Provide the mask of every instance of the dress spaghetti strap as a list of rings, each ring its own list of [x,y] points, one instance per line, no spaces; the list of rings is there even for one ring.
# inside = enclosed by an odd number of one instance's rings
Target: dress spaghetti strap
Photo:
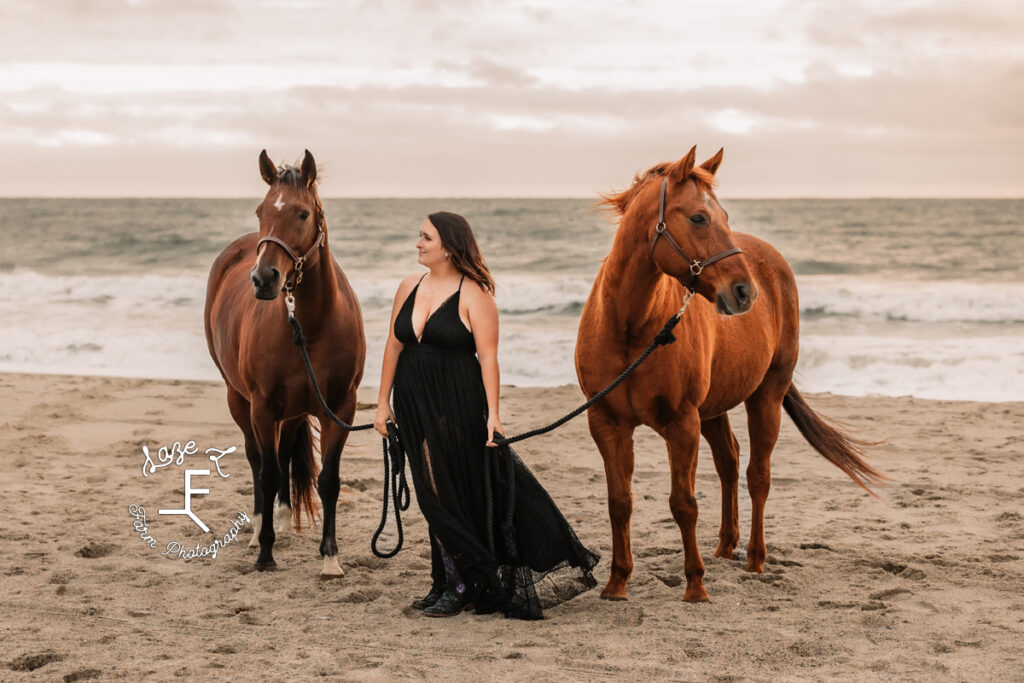
[[[463,275],[460,281],[459,289],[456,291],[461,292],[461,288],[465,278],[465,275]]]

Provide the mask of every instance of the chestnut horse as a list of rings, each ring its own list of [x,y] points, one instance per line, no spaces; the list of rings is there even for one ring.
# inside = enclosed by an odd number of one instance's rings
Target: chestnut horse
[[[362,375],[365,355],[365,339],[360,306],[346,277],[331,255],[323,209],[316,189],[317,167],[308,149],[300,167],[275,167],[264,150],[259,157],[260,174],[270,189],[256,210],[260,232],[244,235],[227,246],[213,264],[208,283],[204,322],[209,350],[226,383],[230,413],[242,431],[254,482],[254,530],[261,549],[255,566],[260,571],[274,568],[274,497],[278,494],[284,530],[288,527],[291,497],[295,497],[294,526],[301,531],[301,513],[315,517],[314,482],[318,487],[324,517],[320,549],[323,578],[344,575],[337,559],[335,516],[340,485],[338,461],[349,433],[328,420],[322,424],[320,438],[324,466],[317,477],[314,430],[321,412],[287,319],[285,299],[294,296],[295,314],[307,338],[310,361],[328,406],[343,420],[351,424],[356,408],[356,391]]]
[[[631,484],[634,469],[633,432],[641,423],[651,427],[667,442],[671,480],[670,508],[682,534],[686,583],[684,598],[690,602],[709,599],[703,583],[704,566],[696,544],[697,503],[693,494],[700,434],[708,440],[722,487],[722,519],[716,556],[731,558],[738,541],[738,444],[730,428],[727,410],[745,402],[751,450],[747,478],[752,504],[752,523],[745,570],[762,573],[765,559],[764,509],[770,483],[770,457],[778,434],[783,406],[812,447],[865,488],[883,478],[864,461],[858,447],[866,444],[843,434],[814,414],[791,381],[798,354],[799,309],[794,274],[776,249],[756,237],[729,231],[728,216],[711,189],[723,150],[695,168],[695,146],[681,161],[652,168],[624,192],[603,198],[621,218],[610,254],[602,264],[582,313],[576,349],[576,369],[583,392],[590,396],[613,380],[648,344],[667,319],[694,295],[674,332],[679,341],[658,351],[617,389],[588,410],[590,432],[604,460],[613,545],[612,569],[602,598],[626,599],[626,585],[633,568],[629,528],[633,502]]]

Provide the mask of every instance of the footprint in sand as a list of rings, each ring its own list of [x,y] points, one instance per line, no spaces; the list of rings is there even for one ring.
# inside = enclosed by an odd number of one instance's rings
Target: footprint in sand
[[[14,671],[34,671],[51,663],[66,659],[67,655],[62,653],[58,653],[51,651],[45,651],[40,653],[22,655],[13,660],[8,664],[8,668]]]
[[[371,588],[364,588],[351,591],[337,598],[335,602],[354,604],[366,603],[375,601],[383,595],[383,591]]]
[[[118,549],[117,545],[109,543],[98,543],[94,541],[90,542],[76,551],[74,556],[85,558],[99,558],[108,556]]]

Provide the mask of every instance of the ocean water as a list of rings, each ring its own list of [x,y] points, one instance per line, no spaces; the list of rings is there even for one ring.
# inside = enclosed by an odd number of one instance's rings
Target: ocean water
[[[1024,400],[1024,200],[733,200],[721,196],[734,230],[752,233],[772,243],[787,257],[797,276],[801,303],[801,353],[796,379],[804,391],[990,401]],[[220,378],[206,350],[202,317],[207,271],[219,251],[238,235],[256,230],[255,199],[0,199],[0,371],[207,379]],[[392,298],[402,276],[419,270],[413,243],[424,215],[444,208],[469,217],[497,283],[501,323],[500,356],[503,383],[523,386],[575,383],[573,352],[579,316],[600,262],[610,248],[615,224],[588,199],[347,199],[324,200],[333,252],[353,284],[365,313],[368,352],[364,383],[377,384]]]

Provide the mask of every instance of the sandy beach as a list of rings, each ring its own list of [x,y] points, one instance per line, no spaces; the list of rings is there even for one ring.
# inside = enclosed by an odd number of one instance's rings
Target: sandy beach
[[[886,440],[870,450],[871,462],[893,480],[875,499],[809,448],[786,417],[773,460],[773,485],[767,508],[768,561],[763,576],[745,573],[742,551],[733,562],[712,557],[718,534],[720,491],[710,454],[702,445],[697,487],[701,514],[698,531],[711,603],[683,603],[682,545],[668,507],[667,459],[662,441],[648,429],[637,430],[633,546],[636,562],[628,603],[599,600],[611,559],[603,468],[583,418],[521,445],[519,452],[563,510],[585,544],[600,552],[599,588],[548,611],[543,622],[519,622],[492,615],[429,620],[407,606],[429,586],[429,557],[425,526],[414,504],[405,515],[406,547],[393,560],[376,559],[368,546],[381,514],[382,467],[379,437],[366,432],[353,435],[343,457],[339,533],[344,579],[320,581],[317,530],[278,535],[276,573],[254,573],[247,525],[232,539],[232,520],[251,511],[251,475],[240,450],[210,462],[205,449],[243,447],[219,383],[90,377],[0,374],[0,480],[2,484],[0,618],[0,680],[141,680],[469,679],[564,680],[992,679],[1019,677],[1024,630],[1024,403],[982,403],[810,395],[811,406],[865,438]],[[545,424],[581,401],[578,387],[504,388],[502,414],[511,434]],[[191,483],[210,492],[193,498],[193,508],[212,529],[207,535],[186,518],[156,514],[183,505],[185,468],[212,470]],[[153,453],[176,442],[195,441],[197,453],[143,477],[143,444]],[[228,540],[215,556],[189,560],[161,554],[168,542],[208,546],[216,536]],[[376,388],[365,386],[357,422],[371,420]],[[732,417],[746,467],[745,417],[740,409]],[[745,485],[740,497],[742,549],[750,526]],[[148,532],[137,530],[132,505],[148,509]]]

